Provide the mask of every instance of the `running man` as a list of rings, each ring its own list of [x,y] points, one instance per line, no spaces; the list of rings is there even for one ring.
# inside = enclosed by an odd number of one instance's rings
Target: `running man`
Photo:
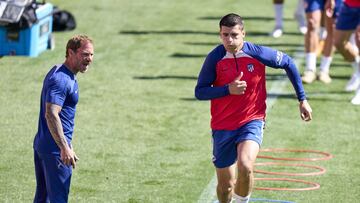
[[[211,123],[213,143],[213,162],[215,166],[218,180],[217,195],[220,203],[229,203],[233,197],[236,203],[245,203],[249,202],[254,180],[253,172],[254,164],[262,142],[266,108],[265,66],[283,69],[285,70],[295,90],[299,104],[300,115],[303,120],[308,121],[312,119],[311,108],[307,100],[297,68],[290,57],[282,52],[266,47],[257,45],[244,41],[245,33],[243,21],[239,15],[231,13],[223,17],[219,24],[222,43],[210,52],[206,58],[199,75],[195,91],[196,98],[200,100],[211,100]],[[236,176],[236,166],[238,175]]]

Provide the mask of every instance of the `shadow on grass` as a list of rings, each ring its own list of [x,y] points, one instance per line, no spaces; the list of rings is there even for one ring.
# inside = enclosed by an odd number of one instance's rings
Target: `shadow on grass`
[[[269,93],[271,94],[267,94],[267,98],[269,99],[270,98],[287,99],[296,99],[296,96],[293,94],[281,94]],[[187,101],[198,101],[195,97],[191,98],[193,97],[182,97],[184,98],[179,98],[180,100]]]
[[[307,100],[312,101],[320,101],[335,102],[343,101],[347,102],[349,97],[345,96],[349,93],[342,91],[330,91],[328,92],[307,92]],[[267,96],[268,100],[269,98],[286,99],[290,99],[297,100],[295,93],[268,93]],[[340,98],[339,96],[340,94]]]
[[[294,48],[282,47],[278,47],[280,48],[276,48],[276,49],[285,53],[290,56],[294,56],[292,55],[299,53],[299,49]]]
[[[189,45],[194,46],[192,45],[197,46],[214,46],[214,47],[220,44],[220,42],[184,42],[185,45]]]
[[[170,56],[170,57],[179,58],[204,58],[207,56],[204,54],[191,54],[179,53],[175,53],[171,55]]]
[[[172,54],[168,57],[179,58],[204,58],[208,55],[204,54],[195,54],[181,53],[177,52],[177,53]],[[282,51],[290,55],[297,52],[297,50],[293,49],[283,49],[279,51]]]
[[[339,68],[351,68],[352,70],[352,67],[350,63],[348,62],[338,63],[340,62],[334,62],[336,63],[331,63],[331,68],[336,68],[334,67]]]
[[[330,73],[331,78],[334,80],[350,80],[350,77],[352,76],[348,75],[349,76],[343,75],[331,75]]]
[[[268,74],[267,72],[266,76],[266,80],[268,81],[272,81],[281,80],[288,78],[286,77],[288,76],[282,73]]]
[[[185,80],[197,80],[197,77],[193,76],[184,76],[168,75],[161,75],[159,76],[137,76],[133,77],[133,79],[142,80],[161,80],[168,79]]]
[[[296,48],[304,46],[302,43],[263,43],[259,44],[259,45],[271,47],[294,47]]]
[[[201,101],[199,100],[198,100],[194,97],[181,97],[183,98],[179,98],[179,100],[186,101]]]
[[[296,48],[304,46],[302,43],[255,43],[262,46],[275,47],[294,47]],[[203,46],[216,46],[220,44],[220,42],[184,42],[185,45]]]
[[[120,33],[118,34],[127,35],[182,35],[186,34],[195,35],[219,35],[219,32],[200,31],[192,30],[123,30],[118,32]],[[268,36],[268,33],[266,32],[252,31],[246,31],[247,35],[251,35],[252,37],[261,36]]]
[[[301,36],[304,35],[299,32],[286,32],[286,31],[282,34],[285,35],[290,35],[297,36]]]
[[[296,99],[295,93],[267,93],[267,97],[268,99],[272,98],[271,99],[275,98],[282,99]]]
[[[273,17],[261,16],[249,16],[251,17],[242,16],[242,18],[245,22],[246,20],[253,21],[274,21],[274,19]],[[200,20],[214,20],[221,21],[219,20],[223,17],[221,16],[205,16],[197,18]],[[292,21],[295,19],[289,18],[283,18],[284,21]]]
[[[188,34],[193,34],[210,35],[218,35],[218,32],[199,31],[191,30],[153,30],[141,30],[143,31],[137,30],[129,30],[125,31],[120,31],[119,34],[130,35],[140,35],[159,34],[169,35]]]
[[[318,93],[311,93],[307,95],[307,99],[310,101],[339,102],[347,102],[349,101],[348,97],[345,97],[345,94],[349,94],[348,93],[340,91],[332,91],[334,92]],[[295,93],[268,93],[267,95],[267,99],[286,99],[297,100]],[[181,97],[183,98],[179,98],[179,100],[192,102],[193,101],[199,101],[194,97]],[[339,94],[344,94],[344,97],[334,97],[332,96],[336,96]]]
[[[133,79],[140,80],[161,80],[168,79],[185,80],[196,80],[199,78],[195,76],[188,76],[170,75],[159,75],[157,76],[134,76]],[[280,74],[267,74],[266,76],[266,80],[280,80],[286,78],[287,78],[287,76],[279,73]]]
[[[310,101],[330,102],[348,102],[350,101],[348,96],[345,94],[349,94],[347,92],[341,91],[333,91],[335,92],[330,92],[323,94],[319,93],[319,94],[314,93],[310,93],[307,95],[307,99]]]

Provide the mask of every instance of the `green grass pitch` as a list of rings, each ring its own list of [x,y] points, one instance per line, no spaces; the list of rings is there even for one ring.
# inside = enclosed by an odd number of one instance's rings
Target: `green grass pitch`
[[[211,160],[211,144],[209,122],[209,102],[195,101],[193,92],[199,70],[207,53],[220,42],[218,34],[218,22],[221,16],[233,11],[244,17],[247,33],[246,40],[281,50],[293,56],[303,50],[303,36],[298,33],[293,17],[296,1],[285,1],[285,35],[278,39],[269,38],[268,34],[274,25],[272,4],[270,0],[236,0],[218,1],[184,0],[180,1],[162,0],[147,1],[137,0],[71,1],[49,0],[53,4],[73,13],[77,21],[76,31],[54,33],[56,46],[55,51],[46,51],[36,58],[18,57],[4,57],[0,59],[0,202],[32,202],[35,189],[32,142],[37,129],[40,94],[43,78],[51,66],[64,61],[66,41],[74,34],[85,33],[94,38],[95,56],[91,69],[85,74],[78,75],[80,98],[77,111],[73,145],[80,159],[73,175],[69,202],[169,203],[187,203],[196,202],[214,175],[214,170]],[[305,86],[313,112],[313,122],[305,123],[300,120],[297,101],[290,83],[286,84],[268,113],[263,148],[313,149],[331,153],[335,156],[331,160],[308,163],[325,167],[328,171],[321,176],[305,177],[300,179],[321,183],[320,190],[298,192],[280,191],[254,191],[252,197],[299,202],[358,202],[360,198],[360,157],[357,149],[360,142],[360,107],[349,104],[353,94],[343,92],[344,87],[352,72],[349,64],[336,53],[331,70],[333,81],[329,86],[318,82]],[[272,87],[281,76],[282,71],[268,69],[268,90]],[[304,185],[285,183],[259,183],[265,185],[297,187]],[[303,58],[299,57],[299,69],[303,70]]]

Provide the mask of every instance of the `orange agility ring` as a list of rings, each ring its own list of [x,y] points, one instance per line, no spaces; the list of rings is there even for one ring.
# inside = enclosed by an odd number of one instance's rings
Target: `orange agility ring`
[[[313,169],[317,169],[319,171],[304,173],[298,173],[280,172],[274,172],[256,169],[255,168],[254,172],[263,174],[276,175],[295,176],[312,176],[324,174],[326,171],[326,169],[319,166],[315,166],[302,164],[291,164],[276,162],[266,162],[264,163],[255,163],[255,166],[267,166],[272,165],[283,166],[300,167]]]
[[[295,161],[313,161],[328,160],[334,157],[329,153],[314,150],[288,149],[282,149],[270,148],[268,149],[261,149],[260,152],[286,152],[301,153],[305,153],[316,154],[321,155],[321,157],[317,157],[301,158],[296,158],[282,157],[278,157],[263,155],[258,155],[257,158],[261,158],[268,159],[276,160]]]
[[[281,178],[255,178],[255,181],[282,181],[293,182],[302,183],[308,185],[310,185],[310,187],[300,188],[283,188],[265,187],[254,187],[254,189],[259,190],[265,190],[284,191],[303,191],[316,190],[320,188],[320,184],[312,182],[310,182],[302,180],[295,179]]]

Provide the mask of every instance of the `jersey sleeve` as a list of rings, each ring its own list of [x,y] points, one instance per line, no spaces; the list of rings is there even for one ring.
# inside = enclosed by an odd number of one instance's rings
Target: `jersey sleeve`
[[[63,105],[65,101],[68,89],[67,86],[66,81],[58,77],[51,77],[48,82],[48,86],[46,94],[46,102],[54,104],[61,106],[63,106]]]
[[[244,42],[243,51],[247,54],[254,58],[255,58],[268,67],[284,69],[296,92],[297,97],[299,101],[306,100],[306,95],[302,83],[300,75],[296,66],[291,57],[284,53],[280,51],[273,49],[269,47],[256,45],[248,42]]]
[[[200,100],[209,100],[229,95],[228,85],[218,87],[214,87],[213,84],[216,78],[216,68],[217,62],[226,54],[225,50],[221,50],[220,46],[209,53],[204,62],[200,72],[198,78],[197,84],[195,88],[195,97]]]

